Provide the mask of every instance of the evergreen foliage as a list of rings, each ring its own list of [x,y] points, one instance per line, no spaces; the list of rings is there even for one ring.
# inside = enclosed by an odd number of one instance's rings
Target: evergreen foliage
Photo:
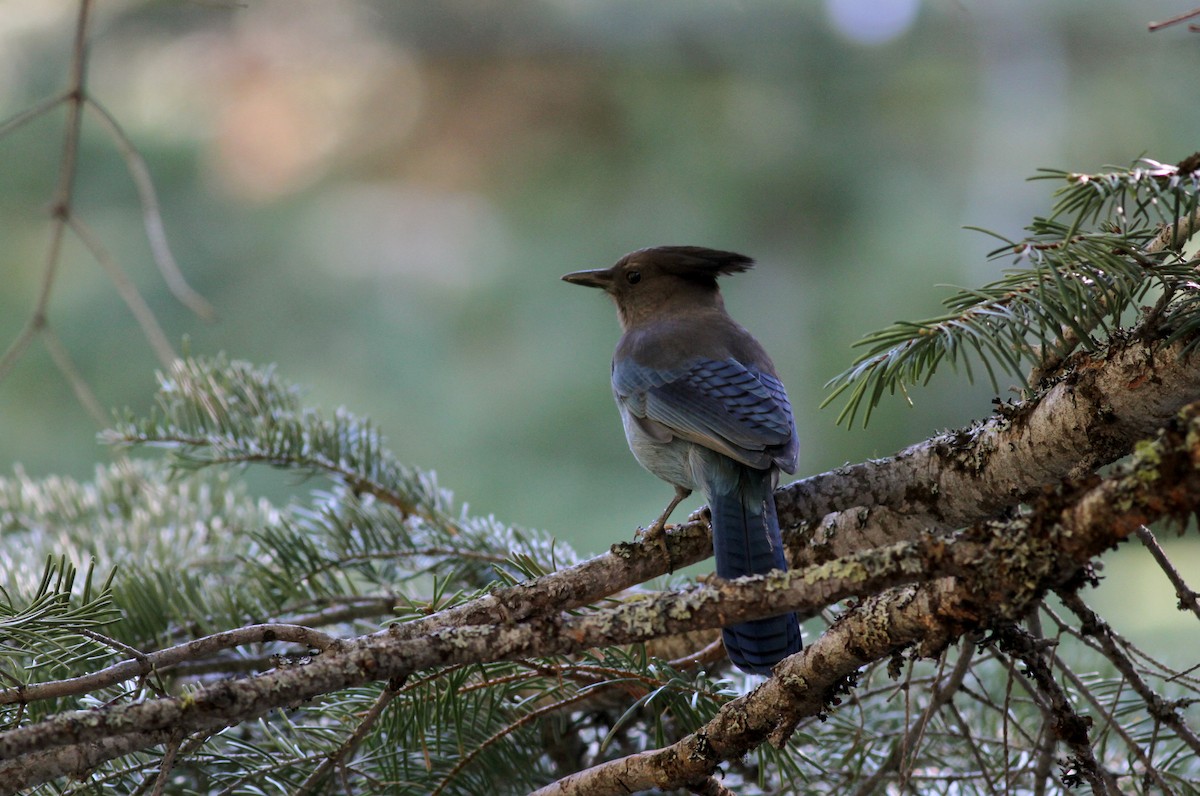
[[[462,603],[501,583],[511,583],[576,562],[574,555],[545,536],[461,512],[432,476],[398,464],[372,425],[341,409],[330,419],[302,404],[297,390],[268,369],[220,358],[182,360],[161,378],[156,407],[148,418],[126,418],[102,436],[110,443],[133,448],[166,448],[166,457],[118,461],[87,483],[16,476],[2,480],[5,571],[28,572],[39,561],[41,577],[15,580],[0,604],[0,666],[8,684],[65,680],[154,649],[253,623],[294,623],[346,637]],[[572,770],[661,745],[701,727],[748,682],[722,668],[679,667],[647,655],[642,646],[595,649],[582,655],[445,668],[400,681],[350,689],[219,732],[182,740],[165,793],[299,793],[356,792],[488,794],[525,792]],[[724,783],[742,792],[849,792],[894,770],[923,793],[967,793],[1035,789],[1053,747],[1040,733],[1047,706],[1015,671],[1029,663],[978,638],[934,661],[895,659],[863,671],[845,706],[823,722],[807,721],[783,749],[763,744],[754,759],[730,765]],[[1135,778],[1128,750],[1150,742],[1155,770],[1183,794],[1200,775],[1200,765],[1184,744],[1146,717],[1128,719],[1143,703],[1106,661],[1087,657],[1088,638],[1045,608],[1059,630],[1068,690],[1106,718],[1100,752],[1123,783]],[[65,709],[187,691],[190,685],[282,667],[303,667],[320,651],[292,643],[258,641],[190,658],[152,673],[48,700],[2,706],[0,720],[10,729]],[[42,786],[38,793],[137,792],[145,790],[166,754],[160,746],[105,765],[83,780]],[[257,462],[326,481],[305,499],[279,508],[247,494],[238,469]],[[1185,706],[1200,695],[1196,678],[1148,659],[1138,668],[1156,692]],[[961,694],[945,711],[937,695]],[[1060,760],[1066,782],[1076,763]]]
[[[24,545],[8,545],[7,571],[28,571],[28,560],[60,550],[39,581],[6,598],[0,628],[6,643],[0,659],[9,683],[66,679],[124,659],[131,649],[149,650],[249,623],[290,622],[348,635],[464,602],[495,582],[511,583],[576,562],[575,554],[543,535],[455,512],[451,495],[431,475],[397,464],[372,425],[340,409],[331,420],[300,404],[297,390],[267,369],[221,358],[181,360],[161,381],[155,409],[147,419],[127,418],[102,437],[111,444],[168,449],[165,460],[120,461],[85,484],[55,478],[37,483],[22,475],[2,481],[6,532],[24,534]],[[175,792],[296,792],[320,761],[334,755],[379,699],[390,703],[339,776],[359,784],[387,783],[391,793],[489,793],[525,791],[548,778],[554,754],[588,759],[628,752],[698,726],[735,692],[732,682],[679,672],[637,650],[610,649],[571,660],[544,660],[447,669],[401,684],[348,690],[292,713],[283,713],[195,742],[175,768]],[[219,654],[156,673],[154,682],[126,681],[90,695],[80,704],[141,697],[160,690],[177,691],[192,682],[280,666],[301,666],[314,652],[277,642]],[[305,502],[278,508],[248,497],[232,467],[254,462],[332,479]],[[95,776],[93,783],[131,792],[162,760],[153,754],[136,756]],[[74,566],[67,559],[90,556],[118,569],[101,588],[72,589]],[[57,700],[34,711],[9,705],[2,718],[10,727],[70,706]],[[96,636],[79,636],[80,628],[97,628]],[[58,650],[50,666],[46,650]]]
[[[1184,248],[1198,224],[1196,215],[1200,194],[1200,164],[1190,158],[1176,167],[1144,159],[1125,169],[1114,168],[1095,175],[1045,169],[1036,179],[1061,182],[1051,215],[1033,219],[1026,237],[1015,241],[991,232],[1005,244],[991,253],[991,258],[1011,257],[1013,265],[1001,279],[976,289],[960,289],[942,302],[949,312],[923,321],[901,321],[866,336],[854,345],[867,350],[846,370],[830,381],[827,404],[848,393],[837,422],[852,422],[861,412],[865,426],[884,393],[905,392],[908,385],[927,383],[943,359],[973,378],[972,359],[983,366],[994,390],[999,391],[998,371],[1025,382],[1027,369],[1063,357],[1077,344],[1093,350],[1115,333],[1126,330],[1134,313],[1139,313],[1139,332],[1154,336],[1167,329],[1169,339],[1194,339],[1200,327],[1200,303],[1197,299],[1195,247]],[[1153,307],[1138,306],[1149,297],[1155,302]]]

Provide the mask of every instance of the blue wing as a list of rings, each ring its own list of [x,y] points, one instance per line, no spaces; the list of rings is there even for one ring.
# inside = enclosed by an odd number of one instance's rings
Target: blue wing
[[[794,472],[798,450],[791,409],[784,387],[772,374],[746,366],[734,359],[716,360],[698,359],[677,370],[663,370],[638,364],[630,358],[625,358],[613,367],[613,388],[617,397],[654,438],[663,438],[665,434],[679,436],[723,453],[740,462],[763,470],[774,464],[789,472]]]

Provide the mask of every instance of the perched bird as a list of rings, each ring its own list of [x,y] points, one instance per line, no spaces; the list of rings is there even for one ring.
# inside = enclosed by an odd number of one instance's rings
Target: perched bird
[[[668,516],[694,489],[703,492],[710,510],[717,575],[726,579],[787,568],[773,495],[779,471],[795,472],[798,444],[789,400],[762,345],[728,315],[717,286],[717,276],[747,271],[754,261],[740,254],[690,246],[665,246],[634,251],[609,268],[569,273],[562,278],[573,284],[601,288],[614,300],[623,332],[612,361],[612,386],[630,449],[641,466],[675,487],[676,496],[647,533],[662,534]],[[769,674],[773,664],[803,648],[796,615],[789,613],[724,627],[724,643],[734,665],[749,673]]]

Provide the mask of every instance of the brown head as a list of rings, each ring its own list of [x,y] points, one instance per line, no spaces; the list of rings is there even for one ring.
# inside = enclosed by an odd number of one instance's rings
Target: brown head
[[[602,289],[612,297],[617,306],[622,328],[627,329],[662,313],[705,308],[724,309],[717,285],[717,276],[747,271],[754,264],[751,258],[735,253],[692,246],[663,246],[638,250],[627,255],[610,268],[575,272],[562,277],[566,282]]]

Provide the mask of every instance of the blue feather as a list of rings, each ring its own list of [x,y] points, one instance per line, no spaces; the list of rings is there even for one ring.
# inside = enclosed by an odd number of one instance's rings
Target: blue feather
[[[727,579],[767,573],[775,569],[787,570],[773,497],[769,473],[742,467],[740,482],[732,492],[715,492],[707,496],[712,519],[717,576]],[[723,637],[730,659],[743,671],[769,675],[771,667],[780,660],[802,650],[802,641],[797,618],[792,612],[778,616],[746,622],[724,628]]]

